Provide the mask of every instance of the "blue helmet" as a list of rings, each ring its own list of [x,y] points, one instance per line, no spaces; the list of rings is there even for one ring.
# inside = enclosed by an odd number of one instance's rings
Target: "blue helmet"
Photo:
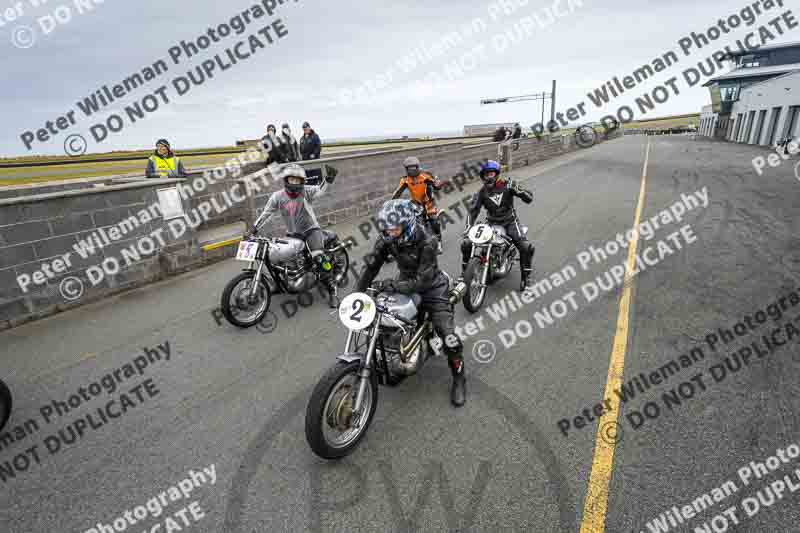
[[[501,168],[499,164],[496,161],[490,160],[481,165],[480,173],[480,177],[486,187],[493,187],[500,178]],[[496,173],[495,177],[490,180],[486,180],[486,174],[492,171]]]
[[[416,210],[412,202],[406,199],[396,199],[385,202],[379,211],[377,218],[377,222],[383,239],[388,242],[395,242],[406,243],[412,240],[414,236],[416,223]],[[399,227],[403,230],[400,235],[396,237],[392,236],[386,234],[385,230]]]

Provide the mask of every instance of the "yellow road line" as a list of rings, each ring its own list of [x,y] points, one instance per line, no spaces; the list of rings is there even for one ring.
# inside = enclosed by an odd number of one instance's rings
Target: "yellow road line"
[[[599,420],[591,472],[588,485],[581,522],[580,533],[603,533],[605,529],[609,485],[612,473],[615,447],[615,439],[603,435],[603,429],[617,423],[620,399],[613,391],[621,387],[625,355],[628,339],[628,322],[635,257],[639,237],[638,228],[644,203],[647,169],[649,159],[650,143],[648,139],[643,167],[638,203],[635,214],[633,238],[630,244],[626,265],[626,276],[620,301],[619,310],[604,398],[610,402],[611,409],[605,411]],[[618,426],[615,431],[621,431]]]
[[[210,251],[222,247],[238,243],[242,240],[242,236],[234,238],[209,244],[202,246],[202,251]]]

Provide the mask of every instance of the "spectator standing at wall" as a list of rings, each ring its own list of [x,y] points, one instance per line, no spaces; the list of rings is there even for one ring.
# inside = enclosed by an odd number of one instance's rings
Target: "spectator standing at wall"
[[[302,126],[304,133],[299,143],[299,147],[302,160],[312,160],[320,158],[321,150],[321,141],[317,133],[313,130],[308,122],[304,122]]]
[[[505,127],[501,126],[495,131],[495,132],[493,140],[495,142],[501,142],[505,140],[506,136],[506,131]]]
[[[146,169],[146,178],[161,178],[186,177],[186,171],[181,161],[172,151],[169,142],[165,139],[159,139],[156,143],[155,153],[148,159],[148,163]]]
[[[513,139],[517,139],[521,138],[522,134],[522,129],[519,123],[515,123],[514,125],[514,129],[512,137]]]
[[[298,143],[292,133],[288,123],[284,123],[282,126],[282,133],[280,136],[283,146],[284,154],[287,161],[285,162],[296,162],[300,160],[300,153]]]
[[[276,133],[276,127],[272,124],[267,125],[267,135],[261,139],[263,147],[267,153],[266,165],[268,166],[274,163],[280,164],[285,163],[283,151],[281,147],[282,143]]]

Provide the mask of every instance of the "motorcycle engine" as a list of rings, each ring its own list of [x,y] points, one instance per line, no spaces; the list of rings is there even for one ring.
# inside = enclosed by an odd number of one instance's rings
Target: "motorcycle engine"
[[[384,326],[381,331],[381,339],[386,357],[389,373],[394,374],[398,373],[399,364],[403,361],[400,350],[401,343],[409,341],[404,335],[402,329],[398,328],[389,328]]]
[[[315,274],[307,269],[303,256],[298,255],[287,261],[282,262],[279,266],[281,269],[285,269],[286,279],[285,279],[288,289],[293,293],[300,293],[310,291],[316,285],[316,278]]]

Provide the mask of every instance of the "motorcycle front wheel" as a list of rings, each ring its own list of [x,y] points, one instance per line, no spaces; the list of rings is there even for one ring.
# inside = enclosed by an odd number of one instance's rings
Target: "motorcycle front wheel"
[[[258,285],[255,297],[251,298],[250,291],[255,276],[255,272],[242,272],[226,285],[221,298],[221,310],[226,319],[232,324],[238,327],[247,328],[258,324],[265,316],[269,308],[271,300],[271,291],[269,285],[263,278],[257,281]]]
[[[10,391],[6,384],[0,379],[0,431],[4,428],[8,420],[9,420],[12,408],[12,399]]]
[[[355,415],[352,410],[360,379],[359,375],[360,361],[348,363],[339,361],[328,370],[314,388],[307,407],[305,423],[306,440],[314,453],[323,459],[339,459],[348,455],[357,447],[370,425],[377,407],[378,389],[376,380],[371,379],[364,396],[360,415]]]
[[[465,307],[469,312],[474,313],[478,312],[484,302],[486,294],[486,287],[481,285],[481,280],[483,272],[483,268],[488,268],[488,265],[481,265],[480,261],[477,257],[473,257],[469,262],[464,273],[465,292],[462,300]]]

